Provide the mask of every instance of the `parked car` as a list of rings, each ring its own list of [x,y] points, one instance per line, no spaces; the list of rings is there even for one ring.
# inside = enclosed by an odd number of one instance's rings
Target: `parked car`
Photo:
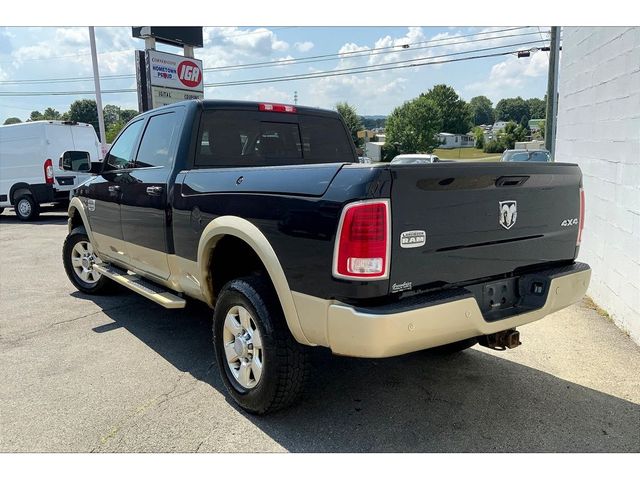
[[[4,126],[0,126],[0,209],[13,206],[17,217],[21,220],[32,220],[38,216],[41,204],[55,202],[69,202],[71,191],[90,176],[85,173],[72,173],[62,170],[59,164],[59,158],[65,150],[80,150],[89,152],[92,162],[100,159],[100,145],[93,126],[89,124],[59,121],[37,121]]]
[[[392,159],[390,163],[395,164],[418,164],[435,163],[441,161],[438,156],[431,154],[402,154],[396,156]]]
[[[509,150],[505,150],[502,155],[501,161],[508,162],[550,162],[551,160],[550,151],[543,149],[536,149],[532,150],[522,149],[513,149]]]
[[[69,207],[69,233],[63,245],[63,264],[70,281],[85,294],[103,293],[114,281],[167,308],[184,309],[188,297],[206,302],[213,310],[213,349],[221,378],[232,398],[247,411],[260,414],[288,406],[301,394],[306,375],[308,347],[325,346],[338,355],[375,358],[399,355],[439,346],[449,351],[460,351],[477,343],[498,350],[520,346],[517,328],[580,300],[590,280],[590,266],[577,262],[584,215],[581,169],[573,164],[442,163],[438,168],[382,163],[360,166],[348,128],[337,112],[280,104],[204,100],[183,102],[151,110],[133,119],[121,132],[92,179],[80,186]],[[63,167],[87,169],[89,153],[65,152]]]

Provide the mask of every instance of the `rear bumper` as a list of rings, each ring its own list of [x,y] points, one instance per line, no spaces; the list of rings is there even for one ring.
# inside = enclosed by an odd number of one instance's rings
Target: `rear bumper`
[[[544,304],[539,308],[491,322],[485,320],[476,300],[472,295],[457,294],[438,298],[425,305],[394,312],[385,312],[389,308],[361,309],[345,304],[330,302],[314,302],[297,294],[294,298],[305,334],[310,340],[328,347],[336,354],[349,356],[374,358],[394,356],[438,346],[477,336],[489,334],[517,327],[540,319],[580,300],[587,290],[592,270],[585,264],[577,264],[570,267],[548,272],[549,286]],[[324,329],[317,324],[308,323],[315,318],[316,322],[325,322]],[[312,308],[324,310],[320,311],[310,312]],[[305,312],[311,314],[306,318]]]

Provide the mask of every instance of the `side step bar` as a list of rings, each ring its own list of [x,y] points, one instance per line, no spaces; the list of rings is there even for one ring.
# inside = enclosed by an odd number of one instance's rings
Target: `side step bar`
[[[94,264],[93,268],[99,273],[145,297],[168,309],[174,309],[185,308],[187,302],[183,298],[164,290],[159,286],[142,278],[135,274],[130,274],[124,270],[108,264]]]

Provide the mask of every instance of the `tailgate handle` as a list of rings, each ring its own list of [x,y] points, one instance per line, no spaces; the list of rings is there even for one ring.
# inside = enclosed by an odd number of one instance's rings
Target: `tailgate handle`
[[[524,184],[528,180],[529,176],[502,176],[497,179],[495,183],[496,187],[518,186]]]

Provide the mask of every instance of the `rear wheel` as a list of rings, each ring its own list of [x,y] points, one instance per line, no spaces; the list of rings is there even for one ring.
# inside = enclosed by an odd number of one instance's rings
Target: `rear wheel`
[[[93,267],[99,260],[95,252],[84,227],[78,227],[72,230],[65,240],[63,247],[63,262],[65,270],[70,280],[80,291],[90,294],[95,294],[103,292],[112,285],[111,281],[96,271]]]
[[[263,414],[287,407],[299,398],[303,390],[306,375],[307,363],[306,349],[293,338],[286,324],[282,310],[273,287],[266,279],[256,275],[231,281],[223,287],[215,307],[213,326],[213,340],[217,363],[223,381],[230,395],[239,406],[250,413]]]
[[[19,220],[24,221],[28,221],[36,219],[39,216],[40,210],[38,203],[34,199],[32,195],[28,194],[24,194],[19,197],[16,201],[14,207],[15,213]]]

